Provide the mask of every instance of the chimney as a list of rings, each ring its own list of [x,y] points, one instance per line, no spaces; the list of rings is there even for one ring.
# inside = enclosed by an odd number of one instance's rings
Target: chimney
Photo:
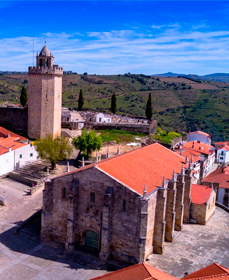
[[[10,136],[10,133],[7,133],[7,138],[11,137]]]
[[[10,146],[8,149],[8,152],[11,152],[12,150],[12,148]]]

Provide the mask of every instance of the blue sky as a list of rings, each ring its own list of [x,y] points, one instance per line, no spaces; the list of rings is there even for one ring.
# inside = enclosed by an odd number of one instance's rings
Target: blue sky
[[[8,70],[27,71],[27,67],[33,65],[33,35],[34,37],[35,52],[40,51],[45,42],[55,58],[55,64],[59,64],[66,70],[71,70],[80,73],[87,72],[91,74],[121,74],[129,72],[134,73],[150,74],[170,72],[200,75],[223,72],[229,73],[229,2],[225,1],[89,1],[0,1],[0,71]]]

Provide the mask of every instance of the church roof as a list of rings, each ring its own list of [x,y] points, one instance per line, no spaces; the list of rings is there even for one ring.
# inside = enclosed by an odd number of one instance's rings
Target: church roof
[[[181,172],[182,166],[183,164],[185,169],[189,166],[185,163],[185,158],[175,153],[161,145],[155,142],[154,144],[126,153],[110,158],[101,161],[73,171],[57,177],[55,178],[66,176],[70,173],[82,172],[86,169],[92,168],[94,167],[101,171],[122,184],[131,189],[135,192],[141,195],[143,194],[144,185],[146,185],[147,193],[148,194],[155,190],[162,185],[163,177],[165,177],[165,182],[171,179],[173,175],[173,170],[177,174]]]
[[[181,279],[202,279],[220,279],[224,280],[229,279],[228,275],[229,273],[229,269],[220,265],[216,263],[212,263],[212,264],[186,276]],[[223,277],[226,276],[225,278]]]
[[[93,280],[98,280],[102,279],[107,280],[120,280],[118,279],[127,280],[174,280],[179,279],[172,276],[149,265],[144,263],[140,263],[140,264],[133,265],[114,272],[109,273],[92,279]]]
[[[40,52],[39,56],[51,56],[51,52],[49,50],[46,45],[45,45]]]
[[[205,204],[207,200],[208,201],[213,190],[211,187],[203,185],[200,185],[192,184],[191,189],[191,202],[194,204]]]

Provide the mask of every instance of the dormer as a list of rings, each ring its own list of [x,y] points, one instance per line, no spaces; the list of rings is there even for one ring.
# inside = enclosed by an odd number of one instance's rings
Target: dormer
[[[54,59],[46,45],[45,45],[40,52],[39,55],[37,53],[36,60],[36,68],[43,67],[41,68],[49,67],[53,67],[53,59]]]

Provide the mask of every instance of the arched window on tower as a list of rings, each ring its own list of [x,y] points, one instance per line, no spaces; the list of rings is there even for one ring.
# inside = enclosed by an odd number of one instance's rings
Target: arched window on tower
[[[95,203],[95,194],[96,193],[92,192],[90,194],[90,201],[91,203]]]

